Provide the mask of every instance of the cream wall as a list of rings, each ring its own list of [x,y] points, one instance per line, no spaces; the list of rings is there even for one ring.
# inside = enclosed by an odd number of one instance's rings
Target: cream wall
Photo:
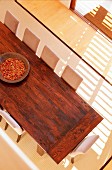
[[[33,18],[19,6],[12,0],[0,0],[0,20],[3,22],[6,10],[8,9],[9,11],[13,13],[20,22],[17,33],[17,37],[19,37],[22,41],[23,34],[26,27],[30,28],[41,40],[41,42],[39,46],[37,51],[37,55],[40,56],[43,47],[46,43],[58,56],[58,57],[66,61],[66,58],[70,55],[71,51],[65,47],[62,43],[44,28]],[[68,158],[64,160],[58,165],[57,165],[47,157],[48,158],[42,158],[41,164],[40,162],[39,164],[37,159],[37,166],[38,166],[40,170],[49,170],[49,166],[51,170],[95,170],[99,170],[99,169],[110,156],[112,153],[112,146],[111,148],[112,142],[112,134],[111,129],[107,140],[104,144],[105,145],[103,149],[101,154],[99,154],[92,149],[89,150],[86,155],[83,155],[75,159],[75,164],[73,165],[69,164],[69,166],[67,163],[69,159]],[[72,54],[74,59],[76,59],[76,63],[74,65],[72,61],[71,61],[70,65],[75,68],[79,61],[79,58],[78,58]],[[59,67],[57,70],[57,74],[58,74],[61,64],[60,62]],[[102,149],[102,146],[98,146],[101,147]],[[63,53],[64,50],[64,55]]]

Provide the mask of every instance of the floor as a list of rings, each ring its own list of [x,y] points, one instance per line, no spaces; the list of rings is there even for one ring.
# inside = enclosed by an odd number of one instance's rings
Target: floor
[[[21,170],[19,169],[24,170],[38,170],[38,169],[34,164],[22,151],[13,141],[9,136],[9,134],[8,136],[0,126],[0,169],[3,170]],[[7,165],[6,167],[6,163],[7,161]]]
[[[10,138],[24,153],[34,164],[35,165],[38,167],[38,170],[66,170],[64,169],[69,170],[78,170],[76,167],[69,162],[69,157],[65,157],[67,158],[65,159],[58,165],[56,165],[52,159],[46,154],[45,153],[42,157],[38,155],[36,151],[37,145],[37,144],[33,139],[28,133],[24,134],[21,139],[19,143],[18,144],[16,143],[17,135],[13,129],[12,130],[10,126],[5,132]],[[110,161],[104,169],[101,170],[111,170],[112,164],[112,160],[111,163]],[[0,126],[3,130],[5,126],[5,122],[2,118],[2,121],[0,122]],[[75,158],[75,165],[81,157],[82,156]],[[2,170],[12,170],[8,168],[3,169],[2,167]],[[15,166],[17,166],[17,162],[15,162]],[[0,164],[0,170],[2,165],[3,164]],[[0,156],[2,156],[1,154],[0,152]],[[92,170],[92,168],[90,169]],[[32,168],[31,170],[33,170]],[[84,168],[83,170],[85,170]]]
[[[20,141],[17,145],[31,160],[39,169],[40,170],[61,170],[65,169],[64,166],[64,161],[63,161],[58,165],[46,154],[45,153],[42,157],[38,155],[36,151],[37,147],[37,144],[30,135],[26,133],[25,135],[24,133],[24,137],[23,135]],[[6,132],[11,139],[16,143],[17,135],[13,130],[9,127]],[[5,123],[5,122],[3,119],[1,123],[0,122],[0,126],[3,130],[4,129]],[[1,169],[4,170],[6,169]],[[11,170],[10,168],[9,170]],[[16,165],[16,162],[15,163]]]
[[[100,5],[107,9],[111,14],[112,12],[112,1],[110,0],[98,0],[100,1],[96,0],[92,1],[94,0],[87,0],[81,1],[83,0],[77,0],[76,7],[75,9],[83,15],[84,15],[90,11],[97,6]],[[63,4],[69,8],[70,2],[70,0],[66,1],[68,0],[60,0]]]
[[[110,63],[109,65],[109,60],[111,63],[112,59],[111,57],[112,49],[112,45],[109,41],[105,40],[109,37],[105,37],[100,34],[84,21],[71,11],[67,9],[63,6],[57,1],[54,2],[56,3],[52,3],[52,1],[40,1],[42,2],[38,1],[35,3],[35,1],[31,1],[31,4],[27,3],[28,0],[22,1],[23,0],[18,0],[18,2],[24,6],[27,9],[38,19],[64,42],[71,48],[77,52],[83,59],[85,61],[90,65],[103,76],[111,83],[112,81],[111,73],[112,69]],[[72,52],[69,57],[65,56],[64,57],[65,62],[70,62],[70,59],[73,57]],[[44,6],[48,6],[45,9]],[[58,19],[60,16],[60,20]]]
[[[78,13],[79,15],[80,13],[82,17],[83,15],[87,20],[92,21],[94,19],[94,16],[98,17],[95,12],[97,12],[97,11],[101,4],[101,7],[105,8],[105,10],[110,11],[108,12],[112,13],[112,2],[109,0],[91,1],[87,1],[77,0],[76,6],[74,11]],[[112,15],[108,13],[107,13],[105,17],[106,18],[102,20],[101,23],[102,23],[101,26],[97,27],[96,26],[96,30],[98,28],[100,30],[104,31],[106,34],[107,35],[111,38],[109,39],[112,39],[111,33],[112,23]],[[70,5],[69,5],[68,1],[63,1],[63,0],[60,2],[65,3],[63,4],[69,8]],[[93,17],[91,20],[87,19],[87,16],[84,15],[88,15],[86,14],[90,13],[90,18]],[[98,25],[98,21],[97,23],[96,21],[97,24],[94,26]],[[98,11],[97,15],[99,13]],[[97,10],[96,8],[97,6]],[[91,14],[90,12],[91,10]],[[92,23],[94,22],[90,22]],[[96,10],[93,10],[94,9]]]

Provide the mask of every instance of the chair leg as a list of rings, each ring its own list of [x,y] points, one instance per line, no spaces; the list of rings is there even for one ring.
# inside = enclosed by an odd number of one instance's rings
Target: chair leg
[[[74,162],[74,158],[72,156],[71,161],[72,165]]]
[[[2,119],[2,116],[0,116],[0,123]]]
[[[38,144],[37,147],[37,153],[41,156],[43,156],[45,152],[42,148],[42,146],[41,148]]]
[[[7,130],[8,126],[10,125],[6,122],[6,124],[4,130]]]
[[[21,135],[18,135],[18,137],[16,141],[18,143],[20,141],[21,137]]]

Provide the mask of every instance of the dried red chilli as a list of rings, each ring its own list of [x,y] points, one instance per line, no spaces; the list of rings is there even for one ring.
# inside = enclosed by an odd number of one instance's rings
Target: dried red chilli
[[[9,58],[5,60],[0,66],[0,71],[2,75],[2,77],[8,80],[13,80],[11,81],[16,80],[22,77],[25,71],[25,67],[24,62],[19,59],[15,58]]]

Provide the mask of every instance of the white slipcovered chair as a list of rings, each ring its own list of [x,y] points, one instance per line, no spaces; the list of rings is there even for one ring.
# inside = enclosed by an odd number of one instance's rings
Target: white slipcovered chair
[[[99,137],[99,135],[90,135],[92,136],[88,136],[84,138],[74,150],[70,153],[69,154],[70,158],[71,156],[71,163],[74,163],[74,159],[77,155],[81,154],[85,154],[91,147]]]
[[[27,28],[26,28],[24,32],[23,39],[22,41],[30,48],[35,52],[36,52],[38,46],[40,41],[40,39],[33,33]]]
[[[84,78],[80,77],[81,76],[77,74],[71,67],[67,65],[65,68],[64,72],[62,74],[61,78],[67,83],[75,90],[77,90],[78,86],[79,86],[83,79]]]
[[[55,53],[54,55],[54,52],[50,50],[47,46],[44,46],[43,50],[40,57],[50,68],[54,70],[54,69],[56,65],[59,60],[59,59],[56,55]]]
[[[8,11],[7,10],[5,15],[4,22],[4,23],[15,35],[18,27],[19,21],[12,15],[14,14],[12,14]]]
[[[13,117],[12,119],[12,116],[5,110],[0,109],[0,117],[1,117],[6,121],[5,130],[7,129],[8,125],[10,125],[14,131],[16,131],[18,135],[18,137],[16,141],[17,142],[19,142],[21,137],[21,136],[25,131],[16,121]]]

